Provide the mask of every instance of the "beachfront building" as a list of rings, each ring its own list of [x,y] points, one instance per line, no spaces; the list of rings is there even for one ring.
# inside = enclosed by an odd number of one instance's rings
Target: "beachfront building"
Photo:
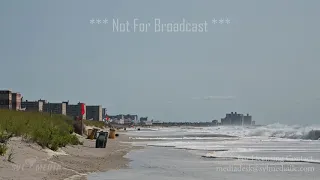
[[[114,119],[113,118],[112,123],[117,124],[124,124],[124,120],[122,119]]]
[[[44,101],[46,104],[46,101],[41,100],[35,101],[31,101],[25,100],[27,101],[23,101],[21,104],[21,108],[26,111],[40,112],[44,111],[43,110]]]
[[[107,115],[107,109],[106,108],[102,108],[102,119],[105,119]]]
[[[0,109],[12,109],[12,91],[10,90],[0,90]]]
[[[0,90],[0,109],[8,109],[17,110],[21,110],[22,95],[21,94],[17,92],[13,92],[10,90]]]
[[[139,123],[138,116],[139,115],[134,115],[133,118],[134,116],[133,122],[134,124],[138,124]]]
[[[83,103],[78,102],[80,103],[76,104],[73,105],[69,104],[69,101],[64,103],[68,104],[67,105],[67,112],[66,114],[71,117],[75,118],[76,117],[81,117],[82,119],[86,119],[86,105]],[[83,107],[85,110],[84,114],[82,116],[82,104],[83,104],[84,107]]]
[[[65,102],[59,103],[48,103],[50,102],[43,104],[43,112],[51,113],[55,114],[59,114],[66,115],[67,111],[67,104]]]
[[[140,117],[140,124],[143,124],[141,125],[146,124],[144,123],[148,121],[148,117]]]
[[[226,114],[226,117],[221,119],[221,125],[252,125],[252,117],[248,114],[244,116],[243,114],[238,114],[236,111],[235,113],[231,112],[230,114]]]
[[[150,126],[154,123],[151,121],[144,121],[142,124],[143,125]]]
[[[221,119],[222,126],[223,125],[239,125],[241,124],[241,120],[242,120],[241,114],[237,114],[237,112],[233,113],[232,111],[230,114],[226,114],[226,117]]]
[[[136,120],[137,122],[138,116],[137,115],[133,115],[127,114],[128,115],[123,115],[124,123],[125,124],[135,124]]]
[[[116,115],[112,116],[114,115],[109,115],[110,120],[117,120],[122,119],[122,115]]]
[[[253,121],[254,122],[253,120],[252,122],[252,115],[251,117],[248,113],[247,115],[243,116],[243,125],[254,125]]]
[[[124,122],[123,115],[116,115],[114,116],[110,115],[108,116],[110,120],[110,122],[111,122],[115,124],[124,124]]]
[[[133,115],[129,114],[125,115],[124,114],[121,114],[113,116],[108,116],[112,122],[119,124],[123,124],[130,125],[135,124],[136,120],[137,122],[138,117],[137,115]]]
[[[22,95],[19,93],[12,93],[12,109],[15,110],[21,110]]]
[[[86,106],[86,118],[90,120],[102,121],[103,117],[102,105],[101,107],[101,105],[97,105],[95,106]]]

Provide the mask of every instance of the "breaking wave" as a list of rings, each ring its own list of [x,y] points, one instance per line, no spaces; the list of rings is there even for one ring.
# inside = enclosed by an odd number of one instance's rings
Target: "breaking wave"
[[[217,139],[222,140],[222,138],[220,137],[130,137],[130,139],[139,140],[212,140]],[[236,138],[223,138],[223,140],[230,140],[228,139],[232,140]]]
[[[277,123],[264,126],[247,126],[249,127],[241,126],[220,126],[197,128],[193,127],[185,128],[144,128],[139,131],[135,130],[129,130],[130,135],[134,136],[134,139],[145,140],[203,140],[216,139],[217,137],[226,138],[243,138],[264,137],[268,138],[272,140],[272,138],[279,139],[306,140],[320,140],[320,126],[301,126],[297,125],[291,126]]]
[[[318,140],[320,137],[320,127],[312,126],[307,127],[303,127],[295,125],[296,126],[291,126],[279,124],[270,124],[272,125],[262,126],[255,129],[252,129],[246,133],[246,136],[260,136],[273,137],[282,138],[295,139],[314,140]]]

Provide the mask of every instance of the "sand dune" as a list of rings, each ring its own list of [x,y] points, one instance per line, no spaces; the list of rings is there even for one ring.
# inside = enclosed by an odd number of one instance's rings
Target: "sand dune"
[[[87,179],[86,175],[91,172],[104,171],[111,169],[125,168],[130,160],[123,157],[126,154],[133,148],[129,143],[120,143],[124,141],[130,141],[127,136],[121,134],[117,139],[108,139],[107,148],[95,148],[95,140],[89,140],[82,137],[80,138],[84,141],[84,145],[70,146],[59,149],[59,151],[55,152],[48,149],[43,149],[39,146],[35,144],[22,141],[21,138],[11,138],[8,145],[9,149],[5,157],[1,157],[0,166],[0,180],[15,180],[19,179],[32,180],[40,180],[38,179],[47,180],[70,180]],[[13,154],[13,163],[7,161],[8,155],[12,150]]]

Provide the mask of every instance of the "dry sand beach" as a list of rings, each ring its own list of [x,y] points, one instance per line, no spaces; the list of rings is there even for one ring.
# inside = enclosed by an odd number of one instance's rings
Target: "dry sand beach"
[[[129,140],[128,136],[121,134],[115,139],[108,139],[107,148],[95,148],[95,140],[89,140],[79,136],[79,137],[84,143],[83,145],[69,146],[60,149],[56,152],[46,149],[42,149],[40,146],[22,141],[21,138],[11,138],[9,142],[9,152],[13,152],[12,158],[13,156],[12,162],[8,162],[8,157],[9,153],[0,160],[0,180],[37,180],[41,179],[60,180],[72,180],[87,179],[86,175],[91,172],[104,171],[115,169],[123,168],[127,167],[129,160],[123,157],[125,155],[133,148],[129,143],[120,143]]]

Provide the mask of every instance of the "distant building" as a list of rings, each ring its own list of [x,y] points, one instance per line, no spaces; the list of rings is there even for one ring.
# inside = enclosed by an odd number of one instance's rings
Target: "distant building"
[[[212,124],[214,125],[218,125],[219,121],[218,123],[218,120],[212,120]]]
[[[124,120],[122,119],[114,119],[113,118],[112,123],[119,124],[124,124]]]
[[[116,116],[108,115],[109,119],[112,120],[118,119]]]
[[[12,109],[12,91],[8,90],[0,90],[0,109]]]
[[[243,125],[255,125],[253,123],[255,122],[253,121],[252,120],[252,115],[251,117],[248,113],[246,116],[243,116]]]
[[[82,119],[86,119],[86,106],[84,103],[85,108],[84,106],[85,110],[84,115],[81,114],[81,104],[84,104],[82,103],[78,102],[80,103],[74,105],[70,105],[69,102],[65,102],[67,105],[67,113],[65,113],[69,116],[73,117],[73,118],[77,117],[81,117]]]
[[[107,115],[107,109],[106,108],[102,108],[102,119],[105,119]]]
[[[20,93],[16,93],[11,91],[12,90],[0,90],[0,109],[6,109],[21,110],[21,107],[22,97]]]
[[[24,109],[26,110],[24,111],[31,111],[38,112],[42,112],[43,110],[44,101],[43,100],[35,101],[31,101],[25,100],[27,101],[23,101],[21,104],[21,108]]]
[[[103,118],[102,113],[103,113],[102,110],[102,106],[100,105],[96,105],[98,106],[86,106],[86,118],[89,119],[95,120],[98,121],[102,121]]]
[[[148,121],[142,121],[141,125],[151,126],[153,123],[152,119],[151,121],[147,120]]]
[[[12,109],[15,110],[21,110],[21,107],[22,97],[20,93],[12,93]]]
[[[232,124],[231,119],[232,114],[233,116],[233,112],[230,114],[226,114],[226,117],[221,119],[221,124],[224,125],[231,125]]]
[[[138,124],[139,123],[138,116],[139,115],[134,115],[134,119],[133,122],[134,124]]]
[[[230,114],[226,114],[226,117],[221,119],[221,125],[251,125],[252,123],[252,118],[248,113],[245,117],[243,114],[238,114],[236,111],[235,113],[231,112]]]
[[[137,122],[138,116],[136,115],[132,115],[128,114],[123,116],[124,122],[124,124],[135,124],[136,120]]]
[[[124,124],[124,120],[122,119],[122,115],[117,115],[111,116],[113,115],[108,115],[110,123],[111,122],[117,124]]]
[[[121,124],[131,125],[136,124],[138,117],[137,115],[133,115],[129,114],[126,115],[122,114],[120,114],[118,115],[113,116],[109,115],[108,116],[112,122],[116,123]]]
[[[47,100],[44,100],[40,99],[39,101],[43,103],[43,104],[48,103]]]
[[[144,124],[144,122],[148,121],[148,117],[140,117],[140,124]]]
[[[67,113],[67,104],[65,102],[59,103],[48,103],[50,102],[43,104],[43,112],[51,113],[55,114],[59,114],[66,115]]]
[[[110,115],[107,117],[111,118],[109,119],[113,121],[116,120],[120,120],[122,117],[122,115],[113,115],[115,116]]]
[[[237,112],[233,113],[232,111],[230,114],[226,114],[226,117],[222,119],[221,120],[222,125],[241,125],[242,123],[242,118],[241,114],[237,114]]]

